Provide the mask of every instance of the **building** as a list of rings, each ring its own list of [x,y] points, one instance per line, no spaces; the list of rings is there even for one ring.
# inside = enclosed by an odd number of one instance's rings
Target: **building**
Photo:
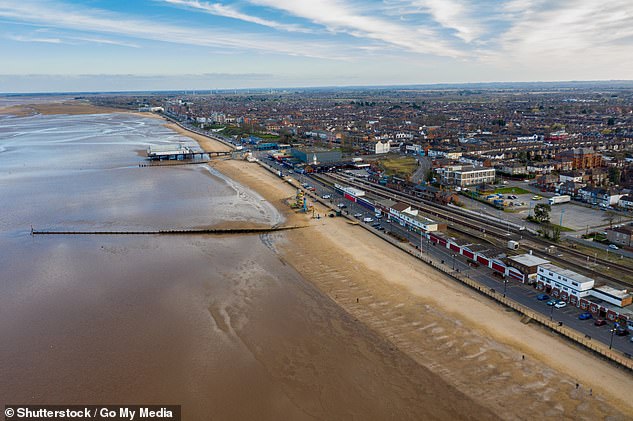
[[[320,149],[310,148],[292,148],[291,151],[292,156],[304,163],[311,164],[327,163],[340,162],[342,159],[342,155],[341,151],[335,150]]]
[[[527,253],[520,255],[514,256],[506,258],[508,265],[517,269],[524,275],[522,282],[532,284],[536,282],[537,278],[538,266],[549,263],[549,261]]]
[[[484,168],[469,166],[463,166],[449,166],[437,169],[436,170],[440,176],[440,182],[445,185],[451,185],[460,187],[464,187],[478,185],[486,183],[492,183],[495,181],[496,171],[492,168]]]
[[[588,296],[595,283],[593,279],[587,277],[570,270],[566,269],[547,263],[548,264],[539,265],[537,273],[537,286],[557,298],[565,300],[570,299],[575,305],[580,298]]]
[[[611,304],[615,305],[619,307],[623,307],[629,305],[633,302],[633,297],[625,290],[619,290],[615,288],[605,285],[598,287],[596,287],[592,290],[590,295]]]
[[[633,210],[633,196],[629,195],[628,195],[621,197],[618,203],[618,207],[622,209],[629,210]]]
[[[590,204],[598,205],[602,207],[606,208],[613,205],[617,205],[621,197],[625,195],[616,192],[601,188],[597,187],[591,187],[587,186],[582,188],[578,192],[582,198],[582,200]]]
[[[572,161],[572,169],[581,169],[594,168],[602,166],[602,156],[590,148],[578,148],[570,150],[564,151],[556,155],[556,160],[567,161]]]
[[[631,247],[633,240],[633,225],[629,224],[618,227],[610,228],[606,230],[607,234],[607,239],[612,243],[627,247]]]
[[[419,215],[419,211],[416,209],[412,209],[409,205],[399,202],[389,207],[389,218],[392,220],[396,220],[400,225],[408,227],[416,231],[425,231],[423,232],[436,231],[439,229],[438,223],[428,218]]]
[[[524,164],[514,162],[510,162],[506,163],[503,163],[495,167],[501,173],[509,175],[522,175],[527,174],[528,170],[526,165]]]
[[[388,140],[386,142],[378,141],[375,145],[375,154],[378,154],[389,153],[390,149],[390,144]]]

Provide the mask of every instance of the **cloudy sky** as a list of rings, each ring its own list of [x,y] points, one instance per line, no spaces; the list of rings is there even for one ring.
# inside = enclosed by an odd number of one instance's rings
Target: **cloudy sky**
[[[164,89],[195,89],[405,84],[463,82],[633,79],[633,0],[217,0],[158,0],[0,1],[0,92],[97,91]]]

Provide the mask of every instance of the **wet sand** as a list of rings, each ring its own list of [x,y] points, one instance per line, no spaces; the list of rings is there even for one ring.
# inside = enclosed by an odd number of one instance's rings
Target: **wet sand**
[[[182,141],[164,129],[160,121],[146,121],[119,114],[98,116],[38,116],[13,119],[0,130],[0,197],[9,198],[0,202],[0,333],[0,406],[4,403],[182,403],[185,419],[329,419],[497,419],[493,414],[404,353],[351,315],[298,273],[278,252],[285,236],[264,235],[216,236],[29,236],[29,224],[66,229],[76,227],[195,227],[204,222],[211,224],[248,222],[275,225],[285,220],[262,197],[204,166],[141,168],[142,159],[134,152],[147,142]],[[305,219],[289,214],[288,223]]]
[[[502,418],[511,419],[551,418],[580,419],[627,419],[633,408],[629,395],[633,382],[631,375],[596,358],[536,326],[523,324],[518,316],[462,287],[438,272],[383,242],[359,226],[351,225],[341,218],[312,220],[311,228],[277,235],[280,256],[352,316],[389,341],[399,350]],[[215,166],[230,177],[250,186],[282,209],[285,198],[293,195],[293,189],[256,164],[234,161],[215,162]],[[317,211],[323,215],[326,211],[319,206]],[[290,212],[291,218],[304,217]]]
[[[290,232],[244,237],[94,238],[30,239],[25,230],[0,234],[0,247],[8,251],[0,256],[0,331],[4,333],[0,348],[0,379],[0,396],[10,402],[149,402],[182,403],[188,419],[531,419],[538,418],[593,419],[623,419],[633,411],[630,400],[631,376],[550,335],[538,327],[523,325],[517,316],[478,296],[341,218],[312,220],[290,211],[285,202],[295,190],[254,163],[216,159],[212,165],[231,179],[250,187],[283,212],[287,224],[310,224],[309,228]],[[152,221],[174,220],[184,227],[196,224],[179,207],[205,196],[194,187],[165,207],[157,196],[122,219],[105,220],[114,225],[156,208]],[[177,168],[122,168],[138,176],[169,177],[177,174],[199,186],[223,186],[215,177],[191,178],[197,169]],[[114,193],[108,199],[112,212],[128,208],[130,199]],[[212,187],[218,198],[235,194],[234,187]],[[242,218],[273,221],[269,215],[244,211]],[[13,183],[21,163],[16,161],[12,170],[0,175]],[[222,221],[235,212],[230,205],[213,215]],[[41,213],[31,210],[20,221],[47,214],[49,196]],[[244,203],[256,209],[262,199],[249,193]],[[145,180],[140,191],[151,192],[162,185]],[[0,214],[0,227],[11,227],[11,215]],[[40,207],[26,200],[23,208]],[[86,206],[80,195],[76,204]],[[105,174],[122,167],[114,165]]]

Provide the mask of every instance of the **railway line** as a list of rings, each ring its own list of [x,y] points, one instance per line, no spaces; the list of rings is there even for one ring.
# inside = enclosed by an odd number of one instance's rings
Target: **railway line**
[[[406,192],[399,191],[367,181],[336,174],[318,174],[313,176],[322,182],[331,186],[336,182],[364,190],[375,196],[399,201],[415,207],[431,215],[449,222],[449,227],[454,230],[473,237],[472,230],[504,239],[513,239],[512,235],[520,235],[522,246],[536,250],[542,250],[552,245],[527,230],[522,230],[514,224],[508,224],[465,212],[458,209],[450,209],[431,201],[416,196]],[[556,244],[557,253],[566,253],[566,259],[561,259],[555,255],[543,253],[546,258],[567,267],[572,266],[577,270],[589,274],[598,280],[604,280],[630,289],[632,283],[621,276],[613,276],[586,266],[585,262],[589,260],[608,268],[619,271],[633,280],[633,270],[629,267],[601,259],[594,258],[567,246],[563,246]]]

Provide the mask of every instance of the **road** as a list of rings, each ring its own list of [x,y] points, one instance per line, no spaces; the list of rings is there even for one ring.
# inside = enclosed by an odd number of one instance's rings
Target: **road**
[[[578,316],[582,313],[581,309],[568,305],[560,310],[552,306],[547,306],[546,302],[537,300],[536,296],[541,292],[530,286],[506,278],[505,281],[492,275],[493,271],[486,267],[471,267],[464,256],[457,255],[450,250],[427,241],[421,238],[420,234],[411,231],[395,222],[391,222],[384,218],[378,220],[373,212],[355,203],[345,199],[343,195],[328,186],[322,184],[308,175],[291,173],[287,175],[293,177],[302,183],[306,183],[316,188],[315,194],[321,197],[327,194],[332,195],[328,202],[335,206],[342,202],[347,206],[341,210],[350,215],[359,215],[355,218],[378,236],[385,236],[390,232],[404,238],[421,249],[421,254],[430,257],[438,264],[444,264],[448,268],[464,273],[470,278],[475,280],[485,287],[492,288],[499,292],[505,292],[507,297],[523,305],[552,319],[576,330],[588,339],[600,341],[608,346],[611,341],[614,349],[633,356],[633,344],[630,340],[630,336],[622,337],[610,334],[612,326],[608,325],[597,327],[592,319],[579,321]],[[288,170],[276,162],[265,160],[266,164],[287,174]],[[385,231],[381,231],[371,225],[380,222]],[[367,224],[362,222],[364,218],[371,218],[375,220]]]

